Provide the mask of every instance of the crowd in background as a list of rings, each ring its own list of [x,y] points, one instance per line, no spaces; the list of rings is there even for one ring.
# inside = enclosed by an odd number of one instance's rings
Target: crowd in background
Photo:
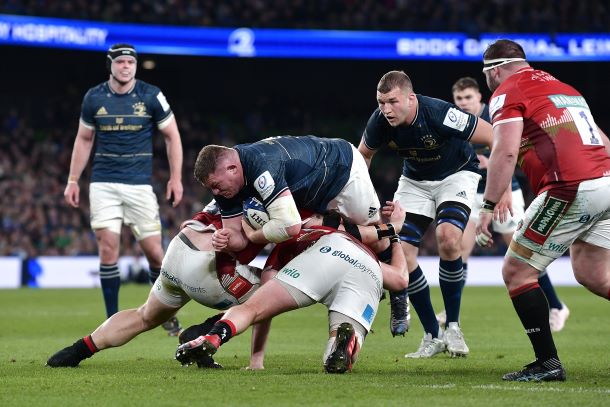
[[[52,103],[44,109],[44,115],[34,114],[26,109],[20,110],[16,108],[0,110],[0,256],[14,255],[24,258],[47,255],[97,255],[95,236],[90,227],[88,193],[90,164],[80,180],[81,200],[78,210],[65,204],[63,196],[78,119],[80,97],[73,93],[71,98],[63,98],[64,102]],[[212,196],[193,179],[193,165],[198,152],[206,144],[232,145],[261,139],[260,135],[279,135],[278,131],[267,127],[274,124],[260,111],[253,111],[242,122],[221,120],[217,117],[203,115],[175,104],[174,109],[180,128],[184,150],[183,184],[185,193],[182,203],[176,208],[170,208],[163,198],[169,174],[163,138],[157,134],[154,146],[153,187],[159,198],[164,248],[178,231],[181,222],[203,208]],[[375,160],[372,178],[382,200],[391,199],[401,170],[400,160],[390,151],[384,151]],[[309,134],[312,125],[309,116],[293,111],[291,119],[292,127],[289,134]],[[122,255],[140,255],[141,251],[130,233],[122,233],[121,251]],[[433,232],[429,230],[420,250],[424,256],[437,254]],[[342,134],[341,122],[321,126],[323,134]],[[364,124],[343,123],[344,128],[363,128]],[[484,253],[497,254],[502,252],[503,247],[499,246]],[[351,135],[358,139],[357,131],[353,130]]]
[[[567,0],[507,0],[475,1],[445,0],[425,3],[408,0],[353,0],[331,1],[279,0],[238,0],[230,2],[217,2],[198,0],[141,0],[129,1],[83,0],[64,2],[41,0],[8,0],[0,3],[0,13],[33,15],[107,21],[206,26],[229,26],[355,29],[460,31],[474,35],[486,31],[515,32],[610,31],[610,3],[600,0],[571,1]],[[86,169],[81,181],[81,201],[79,210],[68,207],[63,198],[83,91],[68,83],[64,92],[55,100],[46,100],[44,108],[24,100],[0,102],[0,256],[16,255],[24,258],[45,255],[97,255],[95,237],[90,228],[88,195],[89,173]],[[182,100],[173,104],[184,145],[184,200],[178,208],[170,208],[163,198],[168,175],[165,146],[161,135],[155,138],[153,185],[159,199],[165,247],[178,230],[180,223],[202,208],[212,197],[193,180],[192,167],[198,152],[203,145],[212,143],[230,145],[283,134],[303,135],[312,133],[324,137],[343,137],[357,145],[365,123],[363,117],[343,117],[323,116],[285,105],[279,112],[277,103],[260,94],[259,99],[237,117],[202,112],[199,106]],[[374,164],[372,176],[381,200],[391,199],[401,168],[400,161],[390,152],[382,152]],[[123,233],[121,254],[137,256],[140,252],[130,233]],[[420,250],[423,255],[436,255],[433,233],[429,230]],[[478,249],[478,253],[501,254],[505,247],[500,243],[489,252]]]
[[[45,0],[5,0],[0,7],[0,13],[43,16],[115,22],[127,22],[178,25],[228,27],[298,28],[319,29],[430,31],[463,32],[475,37],[482,32],[541,32],[550,33],[573,32],[610,32],[610,4],[605,0],[440,0],[432,2],[408,0],[235,0],[228,2],[205,0],[79,0],[65,2]]]

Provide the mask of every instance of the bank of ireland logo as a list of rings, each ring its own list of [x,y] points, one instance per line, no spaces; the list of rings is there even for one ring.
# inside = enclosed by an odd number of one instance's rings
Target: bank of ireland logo
[[[332,249],[332,248],[328,246],[325,246],[319,249],[321,250],[318,250],[322,253],[329,253]]]
[[[266,184],[267,184],[267,180],[265,176],[264,175],[260,177],[259,177],[257,181],[258,185],[259,188],[261,189],[265,188]]]

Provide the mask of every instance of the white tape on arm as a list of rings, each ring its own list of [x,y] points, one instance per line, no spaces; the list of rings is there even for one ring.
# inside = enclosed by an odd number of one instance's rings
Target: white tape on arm
[[[268,241],[278,243],[289,239],[291,236],[287,233],[286,228],[301,223],[301,219],[293,197],[291,196],[281,196],[276,199],[266,208],[270,219],[262,228],[263,234]]]

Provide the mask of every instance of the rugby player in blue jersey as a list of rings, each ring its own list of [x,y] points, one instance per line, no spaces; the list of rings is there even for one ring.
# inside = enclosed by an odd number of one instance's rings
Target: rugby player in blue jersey
[[[390,71],[383,76],[377,85],[377,97],[378,107],[368,121],[359,149],[369,165],[376,151],[384,145],[388,145],[404,158],[403,170],[394,199],[399,201],[406,211],[405,223],[401,235],[410,275],[408,294],[424,328],[424,337],[418,350],[404,356],[412,358],[426,358],[447,350],[452,356],[466,356],[469,352],[459,324],[463,274],[461,251],[461,239],[476,195],[477,185],[481,176],[478,172],[478,159],[470,142],[492,146],[492,132],[490,124],[446,102],[414,93],[410,78],[403,71]],[[439,275],[440,286],[447,313],[447,329],[443,332],[439,326],[431,303],[429,286],[417,261],[418,248],[423,234],[434,219],[436,224],[436,235],[440,258]],[[406,292],[390,294],[393,309],[406,306]],[[393,317],[392,333],[403,334],[406,329],[404,322]],[[510,204],[510,194],[506,194],[504,199],[496,208],[497,214],[502,213]]]
[[[483,199],[487,176],[487,163],[491,152],[486,145],[474,145],[479,161],[479,172],[482,177],[479,183],[476,196],[469,220],[462,239],[462,252],[464,283],[467,278],[467,262],[475,244],[475,231]],[[465,112],[470,113],[490,122],[489,107],[481,101],[482,97],[478,83],[474,78],[464,77],[457,80],[452,87],[452,92],[454,103]],[[512,199],[513,215],[504,222],[492,221],[492,227],[495,232],[500,234],[507,247],[509,246],[513,233],[517,230],[518,224],[524,217],[525,205],[523,194],[517,178],[513,176],[511,185],[512,191]],[[546,296],[549,304],[549,319],[551,331],[557,332],[562,330],[570,312],[567,306],[561,302],[553,286],[546,269],[541,274],[538,281]],[[444,311],[436,315],[441,324],[445,323],[446,315]]]
[[[152,282],[158,277],[163,256],[158,202],[151,185],[154,127],[158,128],[165,140],[169,164],[170,176],[167,185],[166,198],[173,202],[174,207],[180,203],[183,193],[181,178],[182,166],[182,146],[177,124],[169,104],[160,89],[135,78],[137,63],[136,49],[130,44],[115,44],[107,51],[108,80],[90,89],[84,97],[78,129],[73,149],[68,180],[64,193],[65,200],[73,207],[78,207],[80,202],[79,180],[95,145],[89,191],[91,219],[91,227],[95,231],[100,259],[100,279],[108,318],[118,311],[118,296],[120,284],[118,261],[121,229],[123,222],[130,227],[149,263]],[[166,327],[170,333],[177,335],[179,328],[178,320],[172,319]]]
[[[354,224],[367,225],[378,221],[380,204],[369,175],[366,163],[355,147],[345,140],[320,138],[312,136],[298,137],[283,136],[265,139],[255,143],[237,145],[232,148],[214,145],[205,146],[199,153],[195,166],[195,178],[212,192],[221,209],[224,228],[215,232],[213,238],[214,247],[218,250],[240,251],[248,241],[241,227],[243,199],[254,196],[263,203],[270,219],[263,227],[250,235],[250,240],[255,243],[282,242],[298,234],[301,228],[301,218],[297,209],[307,209],[319,213],[335,211]]]

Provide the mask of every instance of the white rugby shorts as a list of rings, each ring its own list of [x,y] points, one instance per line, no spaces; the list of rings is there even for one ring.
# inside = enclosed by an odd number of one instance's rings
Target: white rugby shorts
[[[130,227],[135,237],[138,241],[161,233],[161,227],[158,202],[151,185],[134,185],[118,183],[95,182],[90,184],[90,202],[91,226],[93,230],[106,228],[115,233],[120,234],[122,222]]]
[[[443,202],[454,201],[459,202],[467,206],[472,209],[476,196],[477,188],[481,175],[471,171],[464,170],[451,175],[440,181],[417,181],[401,175],[393,200],[398,200],[406,212],[425,216],[434,219],[436,216],[436,210]]]
[[[178,235],[172,239],[167,249],[162,263],[160,276],[155,282],[153,291],[159,300],[164,304],[171,307],[181,307],[192,299],[202,305],[215,309],[226,309],[239,303],[245,302],[260,285],[260,279],[252,266],[236,265],[236,273],[243,277],[253,284],[251,291],[238,300],[222,287],[217,277],[215,255],[214,251],[203,251],[195,250],[187,245]]]
[[[513,235],[513,241],[506,255],[520,259],[538,270],[542,271],[569,248],[574,241],[578,239],[601,248],[610,249],[610,176],[581,182],[575,197],[571,203],[552,197],[547,198],[549,191],[545,191],[536,197],[526,211],[523,223]]]
[[[383,284],[381,268],[377,260],[346,237],[339,234],[330,234],[322,237],[305,251],[282,268],[274,278],[295,288],[314,300],[327,306],[329,310],[343,314],[355,320],[369,330],[376,315]]]
[[[335,198],[328,203],[327,210],[335,210],[345,217],[351,222],[356,224],[365,225],[378,223],[380,219],[380,202],[370,177],[369,171],[363,156],[352,144],[353,160],[350,172],[350,176],[345,186]]]

